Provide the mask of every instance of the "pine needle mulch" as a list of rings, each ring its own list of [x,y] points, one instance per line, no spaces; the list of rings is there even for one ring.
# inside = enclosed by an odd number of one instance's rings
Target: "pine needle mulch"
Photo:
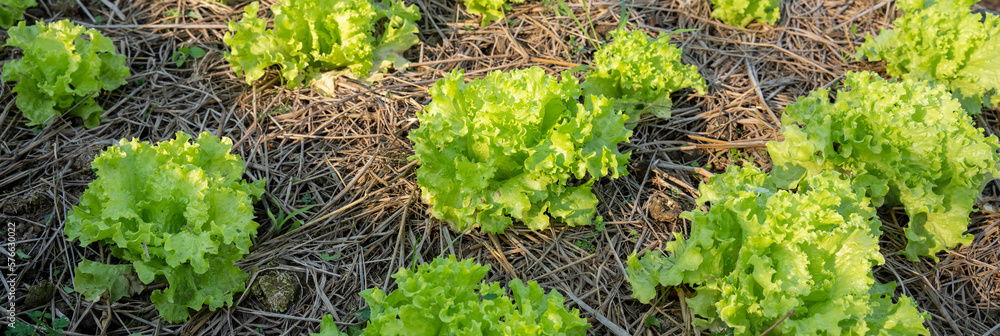
[[[568,2],[534,1],[514,7],[505,20],[483,28],[454,1],[416,0],[422,15],[421,43],[409,51],[410,71],[393,73],[374,83],[338,79],[333,98],[308,88],[287,90],[273,71],[252,87],[236,76],[222,57],[225,23],[240,14],[246,2],[232,7],[196,0],[76,1],[56,0],[29,12],[29,18],[48,21],[65,18],[96,28],[115,40],[133,72],[128,85],[98,98],[107,111],[100,126],[87,130],[76,120],[58,119],[43,129],[28,128],[14,105],[11,83],[4,83],[0,98],[0,216],[17,225],[18,247],[29,257],[18,260],[17,301],[21,321],[26,311],[40,309],[69,321],[66,335],[153,335],[304,334],[316,331],[321,317],[330,313],[341,326],[361,326],[357,313],[364,303],[356,293],[369,287],[395,288],[390,274],[448,253],[493,265],[488,281],[535,280],[548,289],[557,289],[593,323],[592,335],[693,335],[691,315],[678,297],[692,291],[672,290],[652,306],[632,300],[623,261],[635,251],[660,248],[678,232],[688,232],[689,224],[676,215],[694,207],[698,184],[731,165],[751,164],[769,170],[765,141],[780,139],[780,115],[786,105],[817,87],[836,87],[846,70],[882,70],[881,65],[855,61],[850,56],[865,36],[890,25],[897,14],[893,1],[808,0],[783,2],[781,20],[773,26],[754,24],[745,29],[725,25],[710,18],[711,6],[707,0],[647,2]],[[605,230],[556,226],[537,233],[518,225],[503,235],[455,232],[428,216],[416,183],[408,132],[418,126],[415,115],[430,100],[426,89],[445,73],[461,68],[469,79],[494,71],[539,66],[554,74],[588,63],[596,39],[602,39],[624,19],[627,27],[656,35],[679,29],[697,29],[672,36],[685,51],[685,61],[698,66],[710,89],[704,97],[685,92],[675,95],[674,116],[666,122],[647,115],[639,124],[631,141],[620,146],[632,152],[629,175],[616,180],[603,179],[595,186]],[[195,134],[204,131],[234,139],[234,150],[247,161],[247,178],[267,180],[266,198],[256,205],[259,227],[253,250],[239,265],[250,274],[248,287],[281,273],[294,283],[296,299],[285,311],[269,312],[267,300],[248,291],[238,294],[233,308],[199,312],[185,325],[162,322],[145,293],[115,302],[87,302],[71,291],[73,267],[83,258],[97,259],[107,252],[94,245],[84,248],[66,241],[62,229],[67,213],[94,177],[89,163],[99,151],[125,137],[161,142],[179,131]],[[881,242],[887,263],[875,269],[878,279],[899,283],[898,293],[909,295],[933,318],[927,325],[934,335],[982,335],[996,331],[1000,318],[1000,275],[997,271],[1000,254],[1000,187],[993,181],[984,191],[970,228],[976,242],[941,255],[941,263],[906,261],[899,253],[905,217],[900,209],[882,209],[887,233]],[[278,232],[266,212],[287,214],[306,208],[292,220],[302,221],[297,229]],[[209,51],[205,57],[177,66],[170,58],[182,46],[197,46]],[[995,110],[978,117],[979,124],[993,134],[998,128]],[[17,59],[19,50],[0,50],[0,61]],[[658,320],[658,329],[643,323]]]

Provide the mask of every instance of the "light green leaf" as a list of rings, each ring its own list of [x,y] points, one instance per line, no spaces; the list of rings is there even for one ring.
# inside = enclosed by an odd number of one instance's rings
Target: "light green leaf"
[[[772,25],[780,18],[780,0],[712,0],[711,2],[715,8],[711,14],[713,18],[719,19],[725,23],[733,26],[744,27],[757,19]]]
[[[206,55],[206,51],[202,48],[196,46],[192,46],[189,51],[189,55],[193,58],[197,59],[198,58],[204,57]]]
[[[98,301],[103,293],[109,293],[110,302],[115,302],[121,298],[140,293],[144,288],[129,264],[117,265],[110,265],[83,259],[76,268],[74,277],[75,289],[67,287],[67,293],[79,292],[89,301]]]
[[[131,74],[125,64],[125,56],[116,53],[113,42],[93,29],[85,29],[67,20],[47,24],[41,23],[27,27],[23,21],[8,31],[9,36],[5,45],[21,48],[24,54],[21,59],[5,63],[0,78],[3,82],[18,81],[13,90],[17,94],[16,105],[29,121],[28,126],[43,125],[49,122],[51,118],[63,114],[82,118],[88,128],[96,127],[104,110],[94,98],[103,91],[111,91],[126,83],[125,79]]]
[[[5,30],[10,28],[18,21],[23,20],[23,15],[26,10],[31,7],[37,6],[36,0],[2,0],[0,3],[0,28],[5,29]]]
[[[330,315],[324,315],[321,322],[320,329],[319,333],[310,333],[310,336],[347,336],[347,334],[339,331],[337,328],[332,316]]]

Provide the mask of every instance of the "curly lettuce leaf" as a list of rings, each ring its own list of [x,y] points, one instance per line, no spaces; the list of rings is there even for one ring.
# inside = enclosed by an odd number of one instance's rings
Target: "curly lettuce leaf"
[[[504,11],[512,9],[507,0],[463,0],[467,10],[470,14],[482,16],[481,26],[486,26],[504,17]],[[524,3],[525,0],[510,0],[509,3],[519,4]]]
[[[568,310],[563,306],[564,298],[556,289],[547,293],[534,281],[525,284],[517,278],[508,283],[512,293],[511,297],[499,283],[482,283],[490,267],[481,265],[470,259],[459,261],[452,255],[448,259],[438,258],[430,263],[418,266],[416,271],[402,269],[393,276],[396,280],[398,289],[388,294],[377,288],[367,289],[360,294],[370,308],[371,317],[364,331],[365,335],[584,335],[590,326],[579,314],[578,309]]]
[[[410,133],[416,154],[411,158],[420,162],[417,177],[424,202],[431,204],[434,217],[450,222],[456,231],[479,224],[487,232],[502,232],[517,219],[536,231],[545,228],[554,219],[572,226],[590,224],[595,215],[597,200],[591,191],[593,181],[607,175],[616,178],[624,173],[629,155],[620,153],[616,144],[627,140],[632,133],[623,126],[627,117],[612,108],[611,100],[593,96],[583,104],[577,102],[581,89],[570,74],[559,80],[536,67],[512,72],[492,72],[484,78],[465,83],[461,72],[452,72],[429,89],[433,99],[424,113],[418,113],[420,127]]]
[[[146,142],[122,140],[119,144],[104,151],[92,162],[97,176],[68,216],[65,230],[69,241],[78,239],[83,247],[95,242],[106,245],[115,257],[130,262],[138,277],[145,284],[165,280],[169,287],[152,292],[151,298],[163,318],[172,322],[185,321],[189,316],[188,309],[200,309],[204,304],[213,310],[225,304],[232,304],[233,294],[244,290],[246,274],[233,264],[249,251],[256,228],[252,205],[263,194],[263,181],[248,183],[241,180],[245,166],[240,156],[229,153],[233,142],[227,138],[219,139],[206,132],[201,134],[194,143],[189,142],[191,136],[179,131],[175,139],[154,145]]]
[[[36,0],[0,0],[0,28],[5,29],[5,30],[10,28],[17,22],[23,20],[24,16],[24,11],[31,7],[37,6]]]
[[[87,301],[97,301],[104,293],[108,293],[110,301],[114,302],[123,297],[127,297],[141,292],[144,287],[135,274],[131,265],[126,264],[118,265],[110,265],[83,259],[75,270],[74,283],[74,290],[82,294]]]
[[[670,96],[673,92],[686,88],[693,88],[700,94],[704,94],[707,88],[695,65],[684,65],[681,60],[682,50],[669,43],[670,35],[666,34],[652,40],[640,31],[615,30],[611,35],[614,41],[595,52],[593,62],[593,69],[581,86],[585,95],[595,95],[614,99],[617,106],[623,109],[630,120],[638,120],[643,113],[650,112],[662,119],[669,119],[672,102]]]
[[[895,19],[893,30],[884,30],[876,37],[867,36],[863,45],[859,46],[854,57],[858,59],[866,57],[873,62],[885,60],[887,73],[895,77],[909,75],[917,79],[946,85],[969,113],[980,113],[982,106],[997,106],[989,100],[991,95],[996,95],[1000,89],[1000,68],[996,65],[1000,56],[1000,17],[988,13],[974,14],[969,11],[970,1],[953,2],[945,0],[928,5],[918,2],[902,3],[901,8],[908,10],[905,16]]]
[[[8,31],[9,36],[5,46],[14,46],[22,49],[24,56],[19,60],[4,63],[1,79],[5,82],[18,81],[13,90],[17,95],[16,105],[29,121],[28,126],[44,125],[52,118],[64,113],[82,118],[87,128],[96,127],[104,110],[94,98],[103,91],[111,91],[126,83],[125,79],[131,74],[125,64],[125,56],[116,53],[113,42],[93,29],[86,29],[67,20],[47,24],[41,23],[27,27],[23,21]]]
[[[399,0],[383,0],[379,3],[374,3],[369,0],[288,0],[274,5],[271,9],[274,13],[274,29],[266,29],[267,21],[256,16],[260,6],[256,1],[246,7],[242,20],[229,22],[223,41],[232,49],[224,55],[238,75],[244,75],[249,85],[262,77],[266,68],[278,66],[289,88],[296,87],[322,70],[343,70],[357,77],[366,77],[373,72],[383,72],[390,68],[403,69],[407,62],[401,53],[419,42],[416,35],[418,31],[415,21],[421,19],[416,5],[407,6]]]
[[[906,13],[909,13],[932,7],[939,1],[935,0],[901,0],[896,2],[896,7]],[[949,1],[958,6],[966,7],[967,8],[979,1],[977,0],[943,0],[945,1]]]
[[[896,304],[891,303],[891,289],[887,295],[873,277],[871,267],[885,262],[878,249],[879,221],[863,189],[851,185],[850,181],[837,172],[827,171],[807,177],[796,192],[780,189],[774,179],[754,167],[740,168],[733,166],[726,173],[717,175],[701,186],[700,205],[712,204],[708,212],[700,209],[684,213],[681,217],[691,220],[691,234],[686,240],[677,232],[678,240],[666,244],[667,257],[656,250],[639,259],[634,253],[629,259],[627,271],[636,298],[643,302],[653,300],[657,286],[674,286],[684,283],[691,285],[698,293],[686,302],[701,319],[694,323],[701,326],[724,323],[737,335],[758,335],[772,326],[790,311],[795,311],[773,331],[783,335],[879,335],[887,330],[906,330],[910,334],[928,334],[922,325],[927,316],[920,314],[910,300],[904,297]]]
[[[801,174],[814,174],[826,170],[837,170],[850,174],[855,184],[867,188],[875,205],[904,205],[910,220],[905,235],[909,241],[903,254],[915,262],[920,255],[935,258],[936,252],[971,242],[972,236],[965,233],[977,196],[988,181],[996,176],[1000,157],[996,154],[1000,146],[995,136],[986,137],[944,87],[910,79],[894,82],[885,80],[869,72],[850,72],[846,76],[843,89],[838,91],[835,103],[828,100],[829,91],[821,89],[787,107],[782,118],[784,141],[767,143],[767,147],[775,167],[775,175],[786,184],[793,184]]]
[[[769,24],[774,24],[780,17],[780,0],[711,0],[715,8],[711,14],[712,17],[718,19],[727,24],[738,27],[745,27],[755,20],[760,20]]]

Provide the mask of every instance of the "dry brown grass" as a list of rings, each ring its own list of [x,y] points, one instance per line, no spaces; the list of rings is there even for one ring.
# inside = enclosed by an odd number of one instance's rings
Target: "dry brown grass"
[[[607,229],[555,227],[536,233],[519,226],[502,235],[471,233],[460,236],[426,214],[415,180],[408,131],[417,127],[415,113],[428,103],[427,87],[452,69],[464,69],[471,78],[488,72],[538,66],[555,73],[587,62],[594,47],[574,20],[550,3],[534,1],[515,7],[506,20],[483,29],[452,0],[416,0],[423,13],[421,43],[407,54],[415,64],[410,72],[394,73],[371,85],[342,79],[332,99],[309,89],[289,90],[279,85],[273,72],[251,88],[235,75],[221,56],[223,24],[243,10],[194,0],[94,0],[58,14],[47,0],[31,16],[46,20],[67,17],[90,25],[98,15],[104,20],[97,28],[117,42],[135,74],[126,86],[99,98],[107,112],[101,126],[87,131],[77,121],[61,119],[38,131],[24,127],[7,82],[0,96],[0,213],[17,224],[21,248],[32,257],[21,261],[16,287],[20,309],[42,309],[71,320],[69,335],[92,334],[304,334],[315,330],[322,315],[331,313],[342,326],[358,323],[352,314],[362,303],[357,292],[370,287],[393,288],[391,273],[445,253],[494,265],[487,280],[526,279],[566,294],[569,307],[590,306],[582,312],[594,325],[591,335],[610,334],[612,325],[634,335],[654,335],[642,322],[648,315],[660,319],[662,335],[693,334],[676,295],[665,296],[653,307],[631,299],[623,262],[634,250],[661,248],[676,231],[687,232],[687,223],[659,210],[691,209],[704,176],[687,167],[696,162],[717,173],[729,165],[749,162],[766,169],[771,165],[762,144],[778,137],[783,107],[814,88],[834,86],[846,70],[880,70],[879,65],[853,61],[848,57],[866,34],[878,32],[897,16],[890,0],[802,0],[783,3],[781,20],[774,27],[756,24],[742,30],[711,20],[708,0],[624,3],[628,27],[654,33],[681,29],[699,30],[674,36],[689,63],[698,65],[711,90],[705,95],[678,94],[672,120],[644,119],[623,149],[633,152],[628,176],[595,184]],[[89,303],[62,289],[72,286],[72,269],[82,257],[96,258],[102,251],[96,246],[82,248],[66,241],[61,226],[93,175],[88,165],[98,151],[124,137],[161,142],[179,131],[212,133],[233,138],[247,165],[247,178],[267,180],[266,200],[256,204],[260,226],[253,250],[241,264],[254,282],[260,271],[281,270],[295,275],[302,288],[297,302],[287,312],[271,313],[249,292],[238,295],[235,308],[201,312],[184,325],[162,323],[145,294],[115,303]],[[934,335],[983,335],[1000,324],[998,257],[998,185],[990,183],[970,228],[977,241],[944,255],[940,264],[908,262],[896,253],[902,248],[899,210],[883,212],[889,233],[883,244],[888,263],[875,271],[880,280],[895,282],[934,318],[928,325]],[[567,4],[582,22],[591,22],[600,37],[619,24],[622,2],[575,2]],[[291,212],[316,202],[314,207],[297,217],[306,224],[290,233],[276,233],[263,210]],[[179,68],[169,62],[172,51],[183,45],[197,45],[209,51],[207,57]],[[32,308],[24,305],[27,289],[47,281],[55,284],[54,298]],[[982,115],[980,125],[996,133],[995,111]],[[15,59],[18,50],[0,50],[1,60]],[[328,263],[319,256],[324,253],[344,256]],[[172,9],[182,14],[177,22],[164,16]],[[192,10],[202,18],[185,17]]]

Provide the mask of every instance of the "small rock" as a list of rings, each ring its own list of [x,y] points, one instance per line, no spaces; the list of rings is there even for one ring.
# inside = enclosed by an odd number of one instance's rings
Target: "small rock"
[[[54,284],[48,281],[43,281],[40,283],[29,287],[27,296],[26,296],[24,309],[30,309],[48,304],[53,299],[56,288]]]
[[[264,273],[258,276],[257,280],[252,287],[252,292],[265,306],[265,310],[275,313],[282,313],[287,311],[296,298],[299,288],[299,283],[297,278],[289,272],[278,270],[272,270]]]
[[[672,199],[661,194],[657,194],[650,198],[648,202],[648,213],[653,219],[659,222],[670,222],[676,220],[682,212],[682,209],[679,204]]]

